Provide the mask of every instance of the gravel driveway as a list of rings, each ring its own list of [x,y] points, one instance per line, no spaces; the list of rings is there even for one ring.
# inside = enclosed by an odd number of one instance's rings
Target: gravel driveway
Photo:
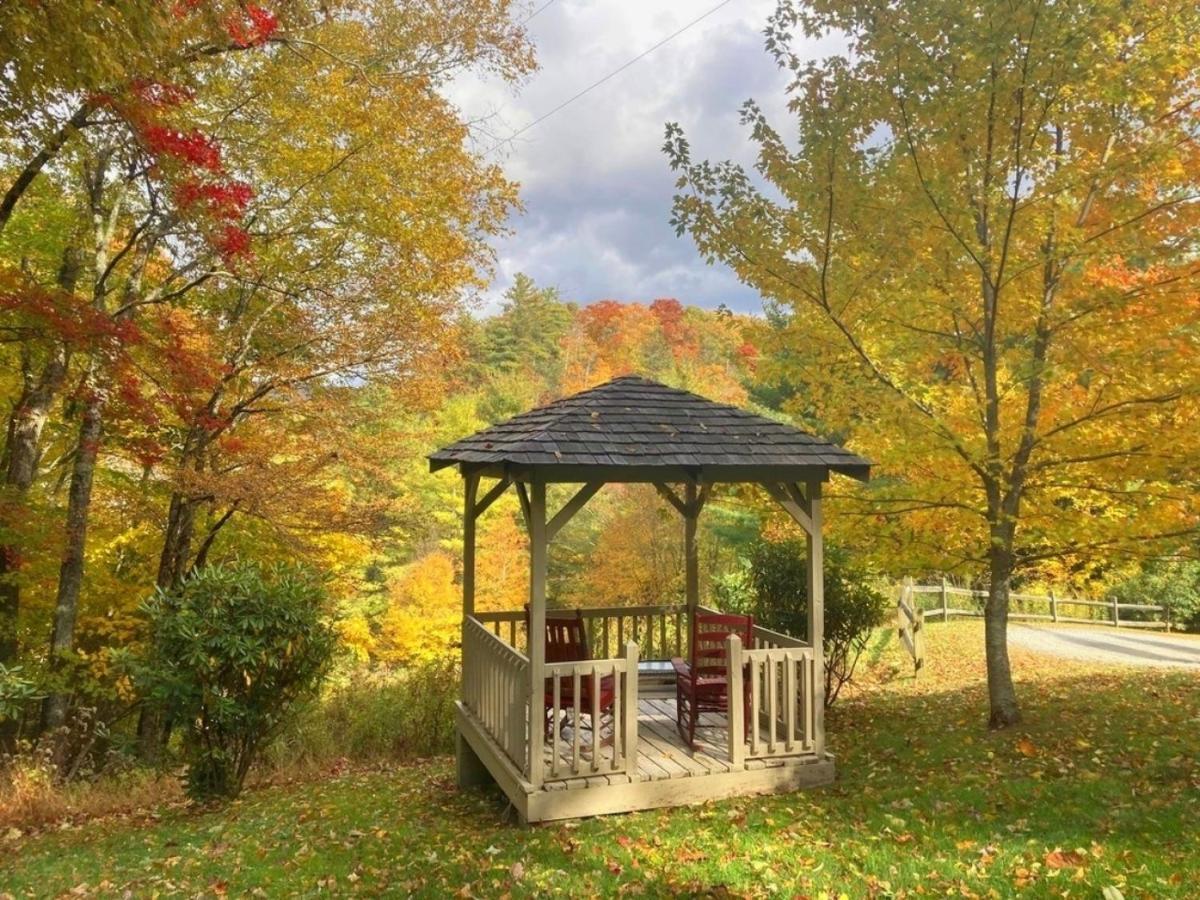
[[[1142,666],[1200,668],[1200,639],[1109,628],[1075,627],[1035,627],[1010,623],[1009,638],[1014,645],[1038,652],[1070,658]]]

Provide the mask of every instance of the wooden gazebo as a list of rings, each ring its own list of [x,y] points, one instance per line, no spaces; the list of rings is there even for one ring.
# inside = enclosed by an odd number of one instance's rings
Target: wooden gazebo
[[[821,487],[833,471],[866,480],[870,463],[853,453],[790,426],[636,376],[626,376],[511,418],[431,454],[431,472],[457,464],[465,482],[463,525],[463,692],[457,710],[459,784],[466,786],[494,780],[526,822],[683,804],[741,794],[789,790],[832,780],[833,760],[825,751],[822,696],[823,586]],[[806,531],[810,604],[806,640],[756,627],[751,647],[731,637],[728,645],[730,697],[748,696],[748,704],[730,703],[728,716],[702,722],[698,748],[688,748],[676,733],[668,657],[688,655],[688,623],[700,607],[697,521],[712,486],[723,483],[758,483]],[[547,664],[544,642],[528,636],[545,634],[547,556],[551,540],[605,483],[651,483],[684,520],[686,606],[583,609],[594,660]],[[509,487],[516,487],[531,546],[529,610],[481,613],[474,608],[477,518]],[[601,709],[579,710],[581,682],[612,686],[608,736],[594,725],[589,739],[579,712],[598,722]],[[553,515],[547,514],[547,485],[578,483],[579,488]],[[561,711],[571,727],[556,727]],[[543,727],[552,712],[555,728]]]

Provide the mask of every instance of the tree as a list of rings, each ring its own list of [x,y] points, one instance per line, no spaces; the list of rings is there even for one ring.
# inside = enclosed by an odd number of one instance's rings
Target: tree
[[[758,151],[754,176],[736,164],[695,162],[682,128],[669,124],[665,150],[679,177],[673,222],[712,260],[724,261],[786,316],[782,340],[804,359],[791,374],[811,392],[817,413],[879,463],[880,484],[860,495],[873,515],[931,525],[921,556],[986,580],[985,634],[991,726],[1004,727],[1020,720],[1005,641],[1011,583],[1046,560],[1081,559],[1098,552],[1139,551],[1197,528],[1195,470],[1200,302],[1197,291],[1197,105],[1200,98],[1200,8],[1139,2],[994,2],[817,0],[802,7],[782,0],[767,29],[766,48],[791,77],[787,98],[800,130],[793,148],[752,100],[741,111]],[[797,30],[809,39],[842,34],[847,50],[809,63],[791,48]]]

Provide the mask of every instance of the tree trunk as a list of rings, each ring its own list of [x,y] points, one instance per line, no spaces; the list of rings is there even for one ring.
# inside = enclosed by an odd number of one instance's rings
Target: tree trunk
[[[192,542],[194,531],[197,503],[176,492],[171,498],[160,561],[156,581],[158,587],[164,589],[172,588],[180,582],[188,570]]]
[[[177,492],[172,494],[155,584],[159,589],[168,590],[177,585],[187,572],[195,523],[197,503]],[[169,739],[172,724],[157,707],[143,703],[139,712],[137,727],[137,742],[139,758],[145,763],[156,764],[161,760],[163,751]]]
[[[989,727],[996,729],[1005,728],[1019,723],[1021,718],[1012,677],[1007,642],[1010,585],[1012,571],[1011,552],[994,546],[989,556],[990,581],[984,615],[985,621],[985,645],[990,712]]]
[[[64,656],[74,648],[74,634],[85,559],[86,537],[95,468],[103,427],[104,400],[92,379],[87,380],[88,393],[83,413],[69,491],[66,525],[66,545],[60,572],[50,648],[51,671],[61,671]],[[46,697],[43,709],[43,729],[49,730],[63,726],[70,694],[60,689]]]
[[[52,406],[60,391],[68,370],[70,353],[62,343],[54,346],[40,373],[35,378],[32,364],[28,357],[23,358],[23,389],[9,416],[3,454],[0,463],[3,475],[3,485],[15,510],[21,508],[35,478],[41,454],[41,437]],[[17,628],[20,605],[20,587],[15,577],[22,563],[22,548],[14,544],[0,545],[0,664],[9,664],[15,660],[19,651]],[[58,287],[67,294],[75,290],[81,265],[77,248],[67,246],[57,278]]]

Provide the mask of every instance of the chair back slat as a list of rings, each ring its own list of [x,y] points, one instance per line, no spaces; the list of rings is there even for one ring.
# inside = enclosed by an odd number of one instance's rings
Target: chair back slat
[[[740,638],[744,647],[752,647],[753,617],[748,615],[721,613],[707,613],[696,611],[692,617],[691,669],[700,678],[722,676],[726,673],[727,654],[725,643],[728,637],[735,634]]]
[[[581,610],[570,611],[547,611],[545,619],[545,663],[552,663],[585,661],[591,659],[587,637],[587,633]],[[529,607],[526,603],[525,610],[527,633],[530,619]]]

